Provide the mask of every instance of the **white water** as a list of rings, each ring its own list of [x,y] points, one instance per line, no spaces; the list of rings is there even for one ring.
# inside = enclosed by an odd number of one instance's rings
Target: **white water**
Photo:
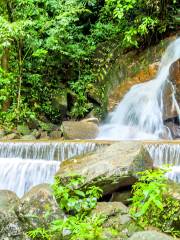
[[[175,144],[171,143],[169,144],[150,144],[146,145],[146,147],[151,156],[154,161],[154,166],[159,167],[163,166],[164,165],[169,165],[171,171],[167,173],[168,178],[169,178],[174,181],[180,183],[180,144]]]
[[[66,159],[82,154],[93,151],[98,148],[98,145],[94,143],[52,143],[48,142],[40,143],[7,143],[3,142],[5,143],[0,143],[0,189],[6,189],[11,190],[17,193],[20,197],[32,187],[41,183],[53,183],[53,178],[60,165],[60,162]]]
[[[165,137],[171,139],[171,135],[169,130],[163,123],[163,93],[166,87],[169,82],[168,77],[169,73],[169,69],[172,63],[176,61],[180,56],[180,38],[171,43],[162,58],[159,70],[157,76],[154,80],[140,84],[134,85],[124,97],[117,107],[113,112],[109,114],[105,124],[100,127],[100,132],[97,139],[122,140],[129,140],[134,139],[141,140],[150,139],[148,140],[157,139],[163,138]],[[176,109],[178,113],[180,112],[179,107],[177,103],[175,97],[175,93],[173,89],[172,98],[172,108]]]

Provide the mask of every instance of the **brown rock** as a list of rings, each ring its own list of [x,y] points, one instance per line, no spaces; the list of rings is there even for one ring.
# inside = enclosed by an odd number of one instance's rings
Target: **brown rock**
[[[171,65],[170,70],[170,79],[174,85],[176,89],[176,98],[179,105],[180,105],[180,59],[179,59]]]
[[[173,97],[172,99],[173,92],[173,90],[174,92],[173,87],[171,82],[167,82],[167,83],[164,88],[163,97],[163,119],[164,121],[168,119],[172,119],[176,117],[177,115],[178,117],[178,114],[173,102]]]
[[[76,139],[93,139],[97,136],[98,132],[98,128],[96,124],[91,122],[79,121],[80,122],[72,121],[64,121],[62,124],[62,129],[64,138],[67,139],[71,140]]]

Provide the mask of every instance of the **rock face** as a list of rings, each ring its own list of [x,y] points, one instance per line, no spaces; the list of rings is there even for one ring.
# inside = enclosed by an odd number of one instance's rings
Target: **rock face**
[[[164,88],[163,95],[163,120],[166,121],[167,119],[171,119],[176,118],[174,117],[178,116],[178,114],[173,102],[173,97],[172,99],[173,91],[173,86],[171,82],[167,82]]]
[[[58,205],[55,198],[52,193],[52,190],[48,184],[41,184],[39,185],[34,187],[27,193],[24,196],[21,200],[19,205],[16,211],[18,217],[21,221],[26,223],[26,226],[27,230],[32,229],[36,229],[34,228],[45,226],[50,222],[58,218],[62,218],[65,216],[64,215],[58,206]]]
[[[175,87],[176,89],[176,99],[180,107],[180,59],[179,59],[171,65],[170,70],[170,79]]]
[[[165,234],[159,232],[153,231],[141,231],[143,232],[138,232],[134,234],[132,234],[134,235],[130,237],[129,240],[171,240],[175,239]]]
[[[67,139],[71,140],[76,139],[93,139],[97,136],[98,132],[98,128],[97,124],[96,124],[92,122],[81,121],[77,122],[73,121],[64,121],[62,125],[62,129],[64,138]]]
[[[104,192],[104,194],[111,193],[120,187],[132,185],[136,180],[135,176],[137,172],[144,170],[148,168],[152,168],[153,162],[149,154],[142,144],[137,143],[133,142],[125,142],[123,143],[115,143],[108,147],[99,150],[98,152],[84,156],[67,160],[62,163],[57,175],[61,180],[66,182],[67,178],[67,175],[75,174],[84,176],[86,179],[86,185],[96,185],[102,188]]]

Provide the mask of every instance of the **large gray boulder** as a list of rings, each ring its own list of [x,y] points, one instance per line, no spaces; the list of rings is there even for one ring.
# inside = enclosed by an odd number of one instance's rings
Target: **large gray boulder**
[[[103,190],[104,194],[111,193],[117,189],[121,187],[132,185],[136,180],[136,173],[152,167],[153,166],[153,162],[148,152],[141,143],[131,142],[123,142],[119,143],[115,143],[108,147],[101,149],[95,153],[70,159],[62,162],[59,170],[56,175],[66,184],[66,182],[69,178],[70,175],[80,175],[85,177],[86,181],[85,185],[88,186],[95,185],[101,187]]]
[[[130,240],[171,240],[175,239],[165,234],[155,231],[141,231],[143,232],[138,232],[133,234],[129,239]]]
[[[67,139],[71,140],[76,139],[93,139],[97,136],[98,132],[98,128],[97,124],[93,123],[94,122],[82,121],[64,121],[62,124],[62,129],[64,138]]]
[[[64,214],[63,213],[60,209],[53,194],[52,190],[49,184],[41,184],[34,187],[27,193],[23,196],[17,209],[16,208],[16,213],[19,219],[26,224],[25,229],[30,230],[30,229],[34,229],[39,227],[43,227],[47,226],[50,222],[57,219],[64,218]]]

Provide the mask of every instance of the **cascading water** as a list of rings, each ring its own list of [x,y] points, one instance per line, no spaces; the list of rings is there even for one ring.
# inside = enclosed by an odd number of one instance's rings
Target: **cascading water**
[[[130,90],[124,97],[117,107],[114,112],[110,113],[107,119],[105,124],[101,126],[99,135],[98,135],[97,139],[122,140],[126,140],[135,139],[139,140],[150,139],[150,140],[163,138],[164,134],[167,138],[171,139],[171,135],[169,129],[164,125],[163,120],[163,94],[166,87],[170,82],[168,78],[169,74],[169,69],[171,65],[175,61],[180,58],[180,38],[178,38],[168,47],[166,52],[162,58],[159,70],[156,79],[150,81],[145,83],[134,85]],[[175,108],[178,113],[180,113],[179,107],[176,101],[174,91],[172,94],[172,108]]]
[[[169,165],[171,170],[168,174],[167,172],[168,177],[174,181],[180,183],[180,144],[175,144],[171,143],[167,144],[168,143],[160,144],[156,143],[158,144],[150,144],[146,145],[146,147],[149,152],[151,156],[154,161],[154,165],[157,167],[160,167],[164,165]]]
[[[61,161],[79,155],[96,150],[100,145],[93,143],[89,142],[83,143],[69,143],[65,142],[59,143],[51,142],[21,143],[20,142],[10,143],[2,142],[0,145],[0,189],[7,189],[16,192],[18,196],[22,196],[26,192],[33,186],[37,185],[41,183],[52,183],[55,174],[59,166]]]

